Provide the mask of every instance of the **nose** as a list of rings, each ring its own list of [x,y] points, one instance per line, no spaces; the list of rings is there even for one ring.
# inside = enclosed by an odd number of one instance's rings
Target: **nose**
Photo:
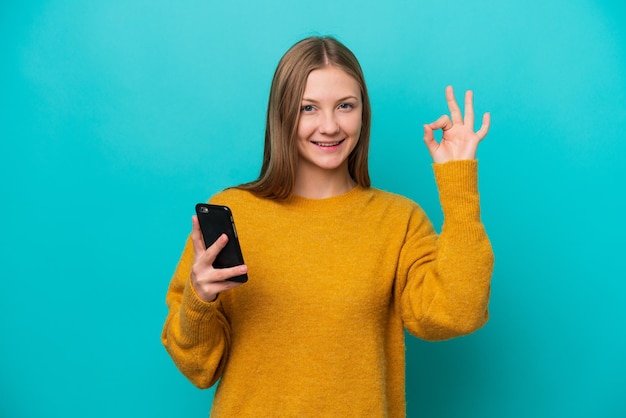
[[[336,119],[336,115],[332,112],[323,112],[320,117],[319,126],[318,128],[320,133],[327,135],[332,135],[338,133],[340,129],[338,122]]]

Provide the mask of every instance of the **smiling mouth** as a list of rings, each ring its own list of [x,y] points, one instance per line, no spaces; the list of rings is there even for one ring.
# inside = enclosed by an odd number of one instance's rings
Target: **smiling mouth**
[[[321,147],[332,147],[337,146],[346,140],[344,139],[339,141],[333,142],[321,142],[311,141],[311,143]]]

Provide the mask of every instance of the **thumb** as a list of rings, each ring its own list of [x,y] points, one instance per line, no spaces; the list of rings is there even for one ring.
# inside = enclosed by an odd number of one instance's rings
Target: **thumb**
[[[435,152],[439,145],[435,139],[434,134],[432,128],[428,125],[426,124],[422,127],[424,127],[424,137],[423,139],[426,146],[431,154]]]

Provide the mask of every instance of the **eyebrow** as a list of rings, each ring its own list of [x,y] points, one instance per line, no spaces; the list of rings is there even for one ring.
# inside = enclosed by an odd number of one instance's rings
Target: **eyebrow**
[[[359,101],[360,101],[360,98],[357,97],[352,95],[348,95],[350,96],[346,96],[337,100],[337,102],[340,102],[345,101],[349,99],[353,99]],[[303,96],[302,101],[305,101],[313,103],[319,103],[317,100],[304,97]]]

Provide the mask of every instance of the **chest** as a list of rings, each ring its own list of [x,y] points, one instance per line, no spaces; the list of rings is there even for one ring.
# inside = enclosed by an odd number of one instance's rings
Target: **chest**
[[[326,216],[320,215],[305,217],[298,215],[286,220],[291,214],[277,213],[267,215],[266,223],[246,216],[237,221],[244,259],[249,268],[249,282],[232,292],[230,308],[238,313],[275,321],[278,314],[292,319],[302,315],[320,315],[320,321],[344,321],[350,318],[363,321],[368,317],[375,321],[385,316],[391,303],[398,255],[404,237],[388,225],[389,219],[383,216],[376,219],[353,216]]]

